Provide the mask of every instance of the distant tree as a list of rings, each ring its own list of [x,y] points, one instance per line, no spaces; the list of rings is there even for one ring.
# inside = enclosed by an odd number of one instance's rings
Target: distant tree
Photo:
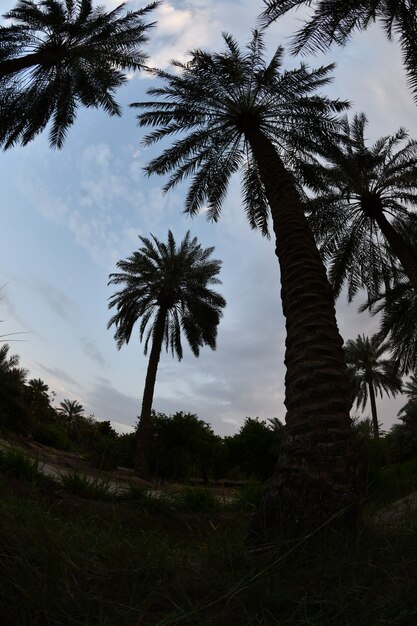
[[[142,406],[137,433],[137,453],[135,467],[138,474],[144,477],[149,475],[149,435],[151,414],[157,370],[163,344],[181,361],[183,354],[181,336],[183,332],[194,355],[198,358],[201,346],[207,345],[214,350],[216,346],[217,329],[225,303],[224,298],[210,287],[221,282],[217,277],[222,262],[210,258],[215,248],[202,248],[196,238],[190,239],[189,231],[178,247],[170,230],[167,243],[160,242],[154,235],[151,239],[140,237],[143,246],[126,260],[120,260],[117,265],[121,272],[110,275],[109,284],[125,286],[110,298],[109,308],[116,307],[117,313],[109,320],[108,327],[116,326],[115,337],[118,349],[129,342],[135,324],[140,320],[139,331],[140,342],[145,338],[144,351],[146,356],[150,342],[151,347],[142,402]]]
[[[76,429],[77,423],[78,418],[83,416],[84,411],[84,407],[76,400],[65,399],[59,404],[58,413],[63,419],[69,430],[69,431],[73,431]]]
[[[163,478],[177,479],[194,478],[199,478],[206,482],[209,478],[217,475],[222,466],[223,447],[221,438],[215,435],[210,425],[193,414],[180,412],[168,416],[164,414],[152,412],[151,421],[150,465],[154,475]]]
[[[402,385],[397,366],[393,360],[381,358],[389,348],[389,344],[383,343],[375,336],[369,338],[364,335],[358,335],[357,340],[349,340],[346,344],[345,349],[346,359],[351,380],[353,397],[356,401],[356,405],[364,409],[369,398],[371,409],[374,437],[378,439],[379,429],[376,405],[376,396],[385,394],[394,396],[402,390]]]
[[[414,1],[406,0],[270,0],[264,0],[266,7],[261,17],[262,24],[267,25],[294,8],[307,7],[315,7],[311,17],[296,34],[293,39],[292,50],[294,54],[322,51],[326,50],[333,43],[340,45],[345,45],[355,31],[366,30],[371,23],[379,22],[384,29],[388,40],[392,39],[394,35],[398,37],[403,56],[403,60],[408,76],[408,81],[411,89],[417,98],[417,27],[416,6]]]
[[[0,346],[0,427],[16,431],[25,432],[28,427],[28,415],[26,406],[24,400],[24,393],[27,371],[19,366],[20,358],[18,355],[9,355],[10,347],[6,342]]]
[[[244,423],[238,432],[233,436],[225,438],[225,442],[229,452],[231,467],[241,471],[243,477],[248,478],[254,478],[265,480],[271,476],[277,461],[280,447],[284,434],[284,428],[282,423],[275,418],[268,423],[263,419],[246,417]]]
[[[368,120],[365,115],[354,115],[352,122],[344,117],[341,132],[333,137],[324,138],[319,151],[326,161],[304,166],[305,183],[315,192],[316,196],[305,201],[312,229],[319,243],[322,255],[329,266],[329,275],[335,294],[339,295],[343,285],[347,283],[349,300],[364,286],[371,298],[378,293],[380,287],[390,285],[397,277],[396,265],[398,260],[417,294],[417,257],[415,247],[404,233],[416,228],[416,217],[412,210],[417,207],[417,141],[408,140],[405,129],[399,129],[396,134],[380,138],[371,146],[366,145],[365,133]]]
[[[106,13],[102,7],[93,8],[92,0],[19,0],[14,8],[2,17],[12,21],[10,25],[0,26],[0,95],[1,107],[0,130],[0,144],[6,149],[19,142],[23,145],[27,144],[51,122],[50,144],[58,149],[62,146],[68,129],[74,122],[78,105],[103,108],[109,115],[120,115],[120,108],[114,98],[114,91],[127,81],[126,71],[142,68],[146,57],[140,48],[148,39],[147,32],[154,24],[145,24],[143,17],[158,6],[156,1],[137,11],[124,13],[125,3]]]

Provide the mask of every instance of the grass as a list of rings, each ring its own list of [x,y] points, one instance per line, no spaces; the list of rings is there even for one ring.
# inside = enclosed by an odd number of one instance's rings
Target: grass
[[[98,477],[91,477],[73,470],[72,471],[60,474],[59,481],[61,486],[69,492],[80,497],[89,499],[106,501],[114,499],[114,490],[111,484],[108,480]]]
[[[0,623],[13,626],[166,626],[173,624],[188,626],[380,626],[415,626],[417,622],[417,595],[415,591],[415,574],[417,567],[417,518],[410,516],[408,527],[389,531],[370,523],[343,534],[327,528],[294,542],[280,541],[267,546],[251,547],[244,542],[247,527],[261,487],[250,484],[232,506],[224,504],[207,488],[188,488],[154,497],[145,489],[133,483],[123,495],[108,494],[106,481],[84,478],[73,474],[63,489],[41,489],[35,479],[32,490],[20,490],[20,482],[3,470],[0,479]],[[406,470],[396,471],[400,492],[405,488]],[[20,476],[31,474],[25,469]]]

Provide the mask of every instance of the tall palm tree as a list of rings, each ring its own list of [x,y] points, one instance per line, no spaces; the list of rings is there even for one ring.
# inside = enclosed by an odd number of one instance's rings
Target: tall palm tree
[[[365,114],[355,115],[351,123],[346,116],[343,120],[342,130],[337,138],[325,139],[321,147],[321,155],[326,159],[325,163],[304,165],[305,183],[318,195],[306,202],[312,228],[319,242],[324,259],[330,264],[329,277],[336,295],[340,293],[344,282],[348,283],[348,295],[350,300],[361,287],[366,287],[371,298],[377,293],[381,285],[389,284],[397,272],[395,266],[398,260],[417,294],[417,256],[415,249],[403,234],[416,222],[416,216],[409,210],[417,207],[417,141],[407,140],[405,129],[400,129],[396,134],[380,138],[370,148],[366,144],[365,135],[367,120]]]
[[[357,340],[350,340],[346,343],[345,350],[347,364],[352,384],[352,391],[357,407],[364,409],[369,399],[370,403],[374,437],[379,438],[379,430],[376,403],[376,398],[378,394],[382,397],[383,393],[394,396],[402,390],[402,381],[398,374],[397,366],[394,360],[381,358],[389,349],[389,343],[382,343],[377,336],[369,337],[358,335]]]
[[[290,533],[328,517],[355,499],[354,468],[349,415],[350,396],[341,338],[336,324],[333,295],[311,231],[304,215],[304,208],[289,166],[295,161],[298,153],[313,149],[315,135],[336,128],[335,113],[345,109],[346,103],[330,100],[316,92],[330,81],[331,66],[310,70],[304,66],[290,71],[281,71],[283,49],[278,47],[269,64],[264,61],[262,34],[254,31],[252,39],[244,53],[230,35],[224,35],[226,51],[218,54],[195,50],[187,63],[174,62],[175,73],[153,70],[162,83],[148,91],[158,100],[133,104],[145,110],[139,117],[139,126],[154,126],[155,130],[144,139],[145,146],[181,133],[179,138],[146,166],[147,173],[172,174],[165,186],[165,192],[190,175],[191,181],[184,210],[193,216],[202,208],[210,219],[218,221],[230,177],[240,169],[242,173],[243,202],[250,225],[267,235],[270,217],[276,240],[276,251],[281,271],[281,292],[287,332],[285,362],[286,366],[287,443],[267,495],[256,532],[273,528],[278,521],[277,516]]]
[[[108,327],[116,325],[115,337],[118,349],[129,342],[135,324],[140,320],[139,331],[140,342],[145,338],[144,351],[146,355],[151,344],[137,435],[137,449],[135,468],[138,474],[146,478],[149,474],[149,443],[151,414],[157,370],[163,344],[181,361],[183,354],[181,335],[182,330],[193,353],[198,358],[201,346],[208,345],[213,351],[216,346],[217,329],[225,302],[224,298],[209,286],[221,283],[217,277],[222,262],[211,258],[214,248],[202,248],[195,238],[191,239],[189,231],[178,246],[169,230],[167,243],[160,242],[154,235],[151,239],[140,237],[143,246],[127,259],[118,261],[117,266],[121,272],[111,274],[109,284],[125,285],[109,299],[109,308],[116,307],[117,313],[109,320]]]
[[[1,108],[0,131],[0,145],[7,149],[20,141],[24,146],[35,137],[51,121],[50,142],[53,147],[61,148],[68,129],[74,122],[78,105],[103,108],[109,115],[120,115],[120,108],[113,95],[116,89],[127,81],[126,71],[142,68],[145,58],[141,47],[148,39],[147,32],[154,24],[145,24],[143,17],[157,6],[159,2],[153,2],[144,8],[137,11],[124,13],[125,3],[107,13],[100,7],[94,8],[91,0],[18,0],[17,5],[2,17],[12,20],[11,25],[0,26],[0,94]]]
[[[27,375],[27,371],[19,366],[20,359],[18,355],[9,355],[10,347],[6,342],[0,346],[0,421],[1,425],[14,430],[24,430],[27,426],[27,416],[23,399],[24,387]]]
[[[310,18],[296,34],[293,39],[292,50],[294,54],[326,50],[333,43],[345,46],[354,31],[366,30],[370,24],[377,22],[382,25],[389,41],[397,35],[403,54],[403,60],[408,76],[408,81],[411,89],[417,99],[417,17],[415,1],[409,0],[315,0],[263,0],[266,7],[261,17],[262,24],[267,25],[292,9],[314,6],[314,10]]]

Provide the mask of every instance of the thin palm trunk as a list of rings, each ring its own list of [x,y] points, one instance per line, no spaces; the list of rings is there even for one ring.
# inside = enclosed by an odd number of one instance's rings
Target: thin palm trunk
[[[375,391],[373,386],[372,381],[368,381],[369,394],[370,398],[371,410],[373,429],[374,436],[376,439],[379,438],[379,429],[377,413],[376,402]]]
[[[164,336],[167,313],[167,310],[161,307],[158,313],[154,328],[152,339],[152,346],[148,364],[143,395],[141,413],[137,433],[137,441],[135,461],[135,472],[143,478],[149,477],[149,455],[151,414],[156,377]]]
[[[375,219],[379,227],[390,247],[392,251],[396,256],[400,262],[416,294],[417,294],[417,257],[406,241],[404,239],[393,227],[389,222],[381,210],[376,212]]]
[[[270,481],[265,498],[254,519],[251,529],[251,535],[263,535],[265,530],[280,527],[284,532],[305,531],[319,525],[339,511],[348,507],[352,512],[357,496],[356,463],[351,440],[351,421],[349,415],[351,396],[342,346],[343,342],[337,327],[333,294],[311,231],[304,214],[303,207],[292,176],[285,168],[269,139],[258,130],[249,127],[245,132],[256,160],[270,206],[276,241],[276,250],[281,272],[281,293],[287,333],[285,361],[287,369],[286,378],[286,436],[274,475]]]

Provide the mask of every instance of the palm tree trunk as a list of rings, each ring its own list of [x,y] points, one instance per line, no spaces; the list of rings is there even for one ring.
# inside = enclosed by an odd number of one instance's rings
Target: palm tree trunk
[[[143,478],[149,478],[149,456],[150,434],[151,414],[156,377],[164,335],[167,312],[166,309],[160,308],[154,325],[152,340],[152,346],[148,363],[147,371],[142,402],[141,414],[137,431],[137,440],[135,461],[134,465],[136,474]]]
[[[376,400],[375,393],[373,385],[371,381],[367,383],[368,385],[370,398],[371,410],[373,429],[374,436],[377,440],[379,437],[379,429],[377,413],[376,404]]]
[[[269,482],[264,501],[254,517],[250,531],[250,537],[263,537],[278,529],[285,534],[302,533],[317,527],[343,509],[354,513],[358,493],[357,464],[353,448],[350,416],[351,396],[342,346],[343,342],[337,327],[333,294],[311,231],[304,214],[303,207],[292,176],[285,168],[269,139],[253,126],[245,131],[261,176],[269,203],[276,240],[276,254],[280,263],[282,304],[287,330],[285,362],[287,368],[285,381],[286,433],[274,474]]]
[[[393,227],[387,219],[381,209],[375,213],[375,219],[379,227],[390,247],[392,251],[396,256],[400,262],[416,294],[417,294],[417,257],[407,242]]]

